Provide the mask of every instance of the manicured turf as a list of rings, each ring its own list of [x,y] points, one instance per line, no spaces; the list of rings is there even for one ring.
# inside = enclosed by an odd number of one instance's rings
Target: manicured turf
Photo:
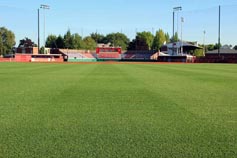
[[[237,156],[237,65],[209,64],[152,64],[49,64],[18,63],[0,63],[0,157],[24,158],[31,157],[43,158],[50,157],[58,158],[63,157],[100,157],[104,158],[111,157],[160,157],[165,158],[178,157],[182,158],[205,157],[233,158]]]

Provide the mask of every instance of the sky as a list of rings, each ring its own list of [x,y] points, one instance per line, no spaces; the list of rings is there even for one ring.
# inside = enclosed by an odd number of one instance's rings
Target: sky
[[[172,37],[173,21],[173,7],[182,6],[182,11],[176,12],[175,15],[175,29],[179,34],[180,39],[182,31],[182,39],[186,41],[196,41],[207,44],[217,43],[218,39],[218,6],[221,5],[221,43],[226,44],[237,45],[236,37],[237,33],[237,12],[237,0],[152,0],[67,0],[33,0],[0,0],[0,27],[6,27],[15,33],[17,45],[20,39],[27,37],[31,39],[36,43],[38,38],[37,27],[37,10],[41,4],[46,4],[50,6],[50,10],[44,10],[40,9],[40,32],[41,44],[44,42],[44,15],[45,17],[45,36],[47,37],[49,34],[64,35],[69,28],[72,33],[78,33],[83,37],[90,35],[90,33],[95,32],[105,35],[112,32],[120,32],[126,34],[131,40],[135,38],[136,32],[149,31],[154,34],[159,28],[169,33]],[[181,17],[185,19],[181,24]]]

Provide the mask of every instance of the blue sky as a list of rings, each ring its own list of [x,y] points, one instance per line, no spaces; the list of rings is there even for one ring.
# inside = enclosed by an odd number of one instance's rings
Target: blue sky
[[[35,42],[37,42],[37,10],[41,4],[48,4],[51,8],[45,12],[46,18],[46,36],[49,34],[63,35],[69,28],[72,33],[78,33],[84,37],[93,32],[97,32],[105,35],[112,32],[121,32],[126,34],[131,39],[135,38],[136,31],[150,31],[153,33],[160,28],[172,35],[172,8],[178,6],[182,6],[183,10],[177,15],[176,13],[175,24],[175,28],[181,35],[181,28],[180,19],[182,16],[185,20],[182,26],[183,38],[184,40],[193,41],[198,41],[199,43],[203,43],[204,36],[203,31],[206,30],[205,43],[217,43],[218,23],[218,6],[222,5],[222,30],[221,34],[222,38],[222,44],[228,44],[237,45],[236,37],[237,35],[237,12],[237,0],[150,0],[67,0],[69,1],[59,0],[21,0],[0,0],[0,26],[4,26],[11,30],[15,33],[17,42],[24,37],[29,37]],[[41,25],[41,42],[42,44],[43,32],[43,11],[42,9],[40,14]],[[179,23],[177,28],[177,22]]]

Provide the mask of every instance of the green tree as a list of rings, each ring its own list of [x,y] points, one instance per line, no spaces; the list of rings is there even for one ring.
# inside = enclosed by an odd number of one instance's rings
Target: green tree
[[[64,36],[63,40],[64,42],[64,47],[70,49],[78,49],[82,48],[82,38],[78,33],[72,34],[71,33],[69,29]]]
[[[125,34],[121,33],[113,33],[106,35],[106,36],[103,41],[103,43],[111,43],[111,45],[116,47],[120,47],[124,50],[126,50],[128,46],[129,42],[129,40],[127,36]]]
[[[43,45],[40,49],[40,54],[45,54],[45,47]]]
[[[171,42],[178,42],[179,40],[178,33],[176,31],[175,34],[171,39]]]
[[[72,35],[72,48],[74,49],[78,49],[82,48],[82,37],[77,33],[76,33]]]
[[[235,50],[237,50],[237,45],[236,45],[232,48]]]
[[[1,36],[0,37],[0,58],[1,56],[2,54],[3,56],[3,44]],[[0,33],[0,35],[1,35],[1,34]]]
[[[128,49],[131,50],[151,50],[153,42],[154,37],[151,32],[147,32],[146,31],[142,32],[138,32],[135,39],[130,42],[129,45]]]
[[[31,47],[37,47],[37,44],[36,44],[30,39],[26,37],[25,38],[19,41],[19,43],[18,47],[22,47],[26,48]]]
[[[46,47],[53,48],[57,48],[57,44],[56,39],[57,41],[57,36],[55,35],[49,35],[46,40]]]
[[[97,45],[93,38],[92,38],[89,36],[88,36],[84,38],[82,44],[82,48],[88,50],[95,50],[96,49],[96,45]]]
[[[12,52],[12,49],[15,44],[15,36],[13,32],[9,30],[4,27],[0,27],[0,55],[8,54]]]
[[[204,54],[203,49],[195,49],[193,52],[194,55],[197,56],[204,56]]]
[[[73,34],[72,35],[69,29],[65,35],[64,34],[64,39],[60,34],[58,37],[54,35],[49,35],[47,38],[46,43],[46,47],[55,48],[63,48],[74,49],[78,49],[82,48],[82,40],[81,36],[77,33]]]
[[[137,41],[138,40],[134,39],[129,43],[127,50],[137,50]]]
[[[128,50],[149,50],[149,48],[148,44],[147,44],[145,39],[140,36],[136,36],[136,38],[132,40],[133,41],[129,43]]]
[[[165,35],[166,41],[166,43],[170,43],[170,37],[168,31]]]
[[[148,50],[151,50],[154,37],[151,32],[148,32],[144,31],[137,34],[137,35],[139,39],[144,40],[146,45],[148,46]]]
[[[208,51],[208,45],[199,44],[199,47],[202,47],[203,48],[202,50],[206,52]],[[204,49],[205,49],[205,50]]]
[[[57,49],[58,48],[65,48],[65,45],[63,37],[60,35],[59,35],[56,40]]]
[[[64,44],[65,48],[72,49],[73,49],[73,37],[69,29],[64,36]]]
[[[166,34],[162,31],[164,30],[160,29],[156,32],[156,34],[154,38],[153,44],[153,48],[157,51],[159,50],[166,40]]]
[[[93,38],[95,42],[96,40],[96,43],[104,43],[105,37],[104,35],[97,33],[91,33],[90,37],[91,35],[91,38]]]
[[[215,49],[213,44],[210,44],[206,46],[207,50],[210,51],[214,50]]]
[[[214,45],[214,49],[218,49],[222,47],[222,45],[217,43]]]

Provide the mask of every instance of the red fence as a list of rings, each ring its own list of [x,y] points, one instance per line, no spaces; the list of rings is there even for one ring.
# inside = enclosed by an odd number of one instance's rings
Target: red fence
[[[18,62],[63,62],[64,60],[61,54],[49,54],[51,55],[43,54],[36,55],[30,54],[16,54],[15,57],[15,61]]]
[[[199,63],[237,63],[237,54],[232,53],[228,54],[227,53],[225,54],[219,54],[221,55],[215,54],[206,54],[206,56],[204,57],[197,57],[196,62]]]
[[[53,54],[49,55],[45,55],[41,54],[43,55],[32,55],[31,58],[31,62],[63,62],[64,60],[61,54],[59,55],[60,54],[56,55],[57,54],[51,55]]]
[[[0,62],[8,62],[15,61],[14,58],[1,58],[0,56]]]
[[[31,54],[15,54],[15,61],[18,62],[31,62]]]

